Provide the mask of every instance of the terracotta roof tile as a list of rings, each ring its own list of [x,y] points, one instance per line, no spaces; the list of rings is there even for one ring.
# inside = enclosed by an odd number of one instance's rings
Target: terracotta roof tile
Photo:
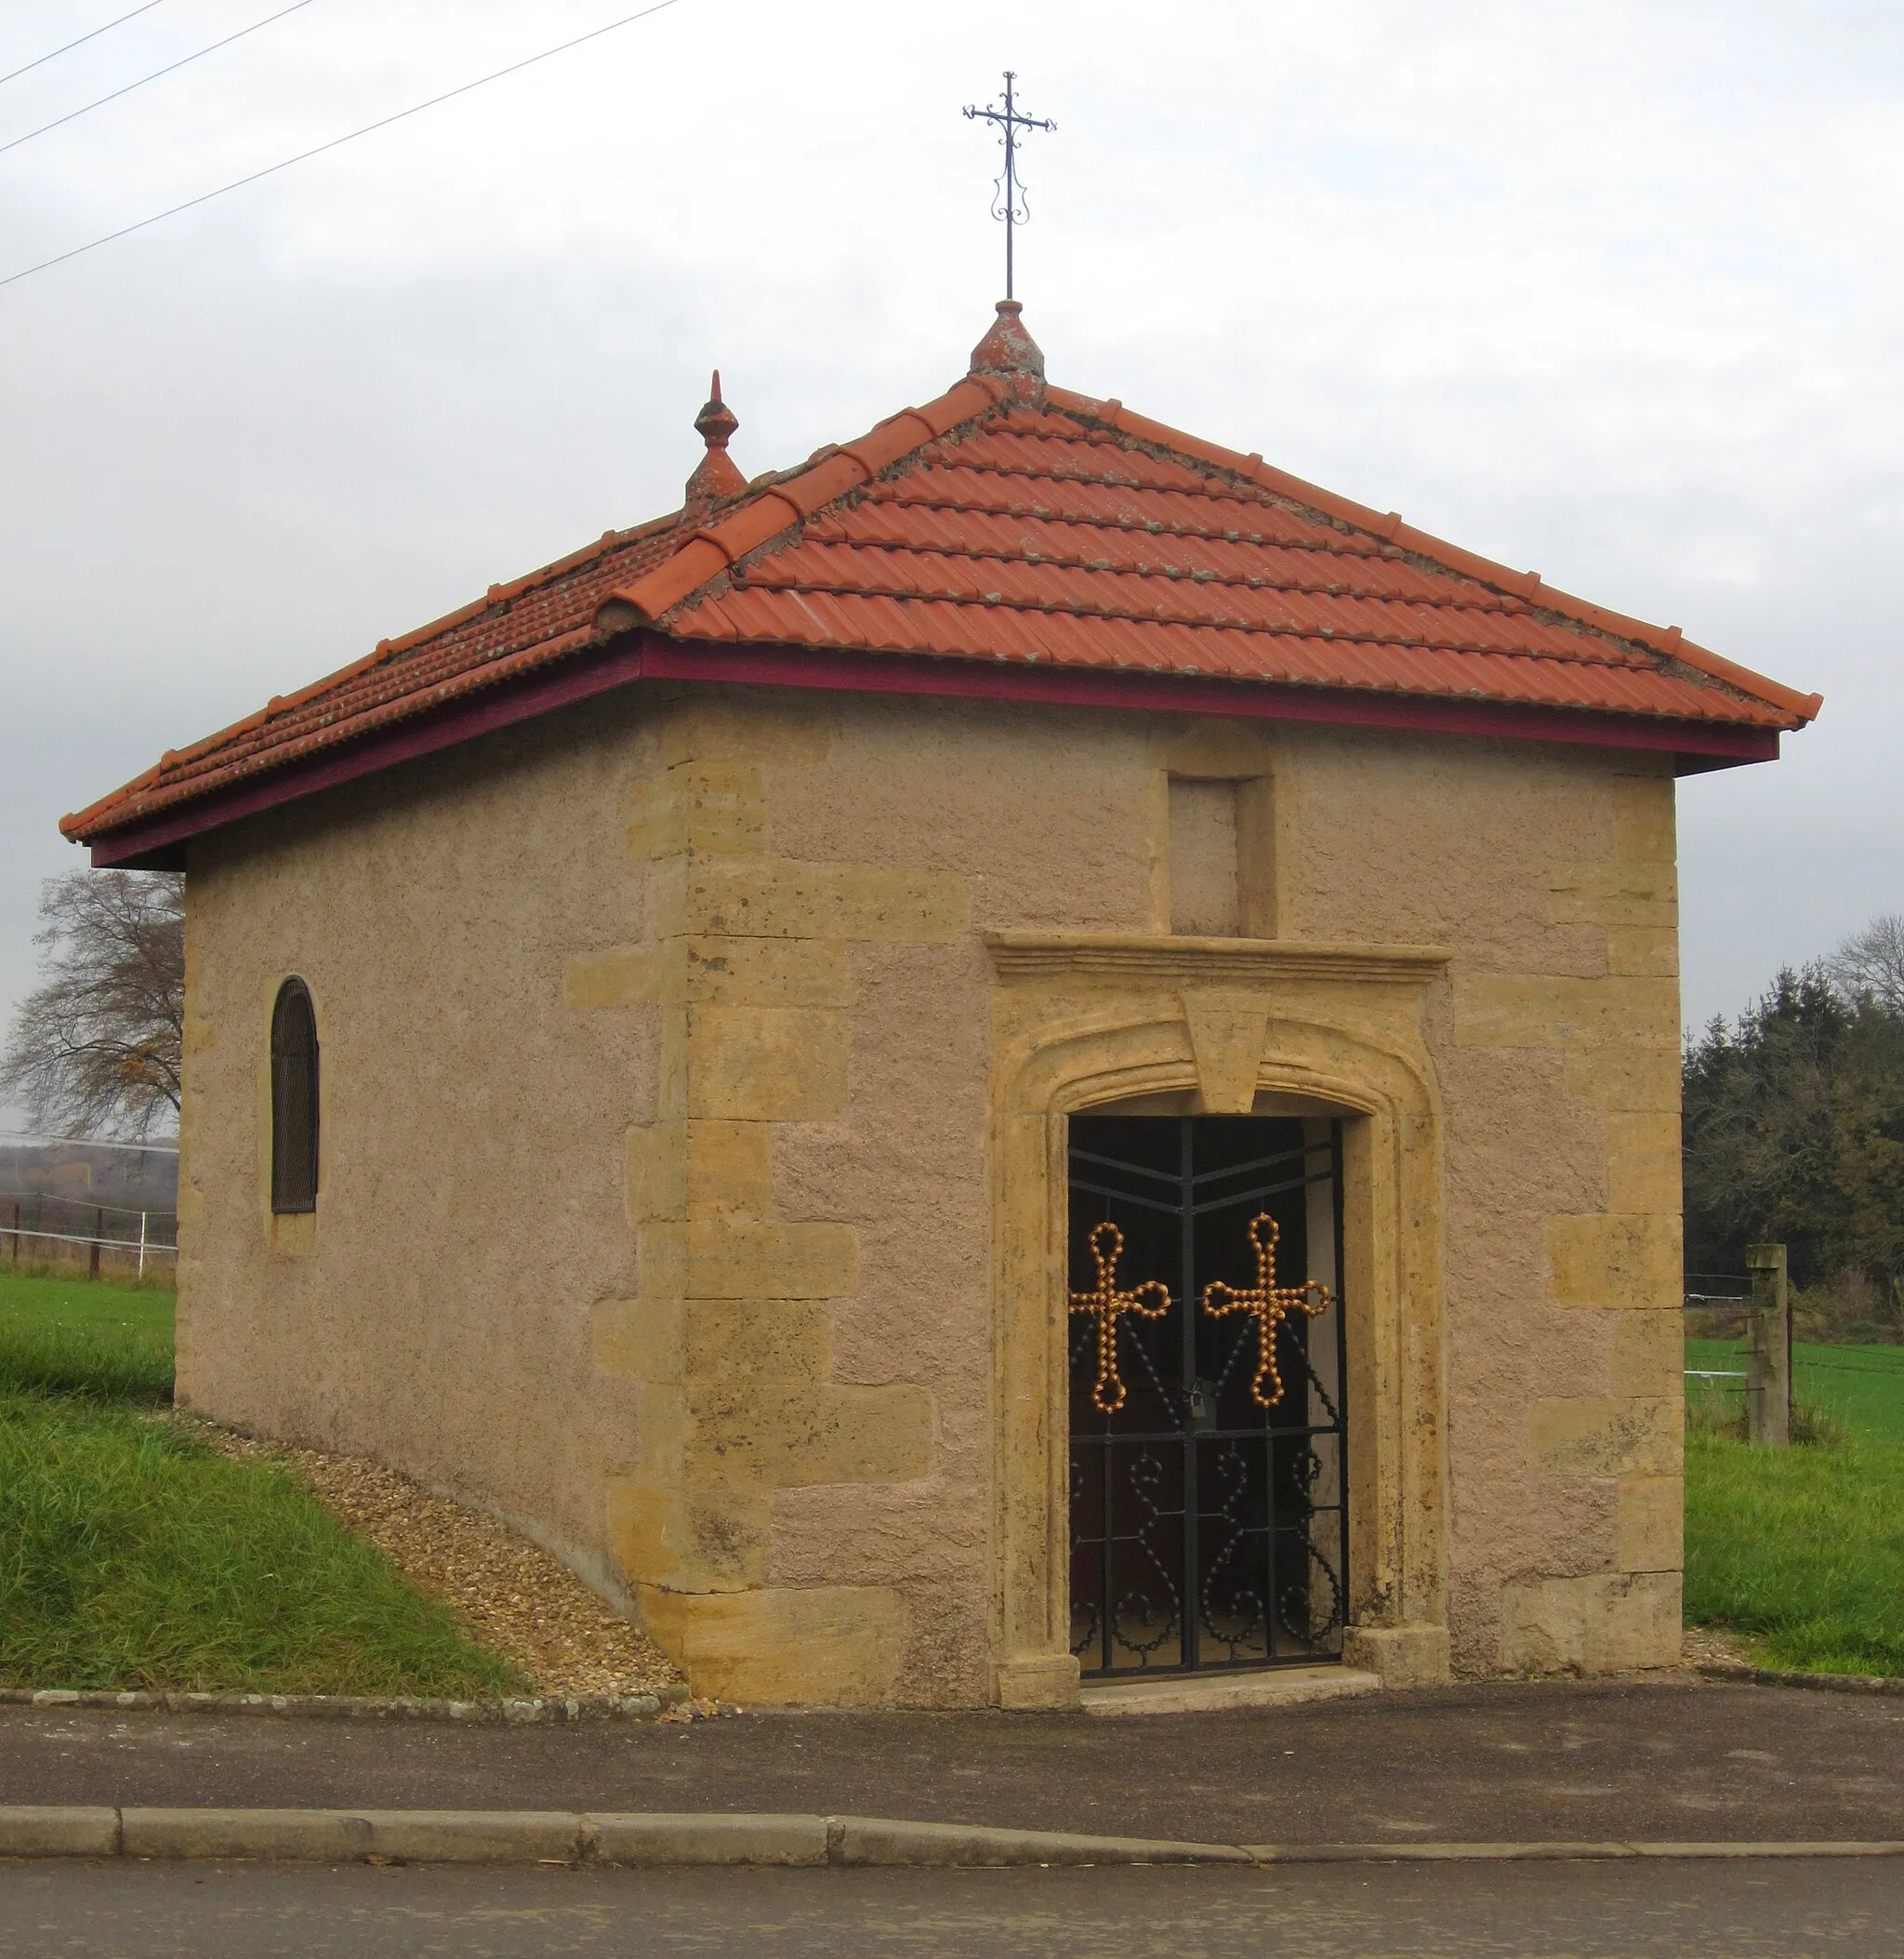
[[[724,502],[616,534],[505,587],[179,752],[61,826],[72,837],[97,838],[578,653],[632,626],[694,644],[824,649],[892,657],[1219,678],[1247,684],[1507,704],[1769,730],[1800,726],[1820,704],[1663,630],[1586,603],[1263,464],[1101,402],[986,372]]]

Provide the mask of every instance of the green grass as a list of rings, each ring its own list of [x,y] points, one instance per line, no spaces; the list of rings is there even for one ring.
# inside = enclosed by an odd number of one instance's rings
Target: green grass
[[[176,1299],[172,1291],[146,1285],[124,1286],[68,1277],[26,1275],[0,1269],[0,1324],[15,1318],[54,1317],[69,1325],[106,1328],[171,1340]]]
[[[1710,1430],[1699,1418],[1738,1410],[1743,1383],[1688,1383],[1686,1612],[1692,1622],[1722,1625],[1748,1636],[1762,1662],[1803,1671],[1904,1674],[1904,1348],[1800,1344],[1793,1348],[1795,1400],[1824,1420],[1813,1424],[1837,1439],[1829,1446],[1760,1449]],[[1689,1369],[1744,1369],[1742,1343],[1701,1339],[1686,1344]]]
[[[8,1685],[484,1697],[524,1690],[512,1667],[469,1644],[453,1613],[409,1588],[379,1551],[350,1534],[277,1465],[234,1462],[213,1453],[175,1423],[125,1411],[19,1396],[0,1402],[0,1675]]]
[[[11,1391],[153,1406],[169,1405],[173,1389],[174,1295],[152,1290],[0,1272],[0,1393]]]
[[[1904,1674],[1904,1445],[1858,1440],[1840,1448],[1756,1449],[1728,1438],[1693,1435],[1687,1444],[1686,1612],[1693,1622],[1726,1625],[1754,1639],[1765,1663],[1794,1669],[1843,1673]]]
[[[528,1683],[506,1661],[471,1644],[454,1612],[413,1589],[382,1554],[341,1527],[278,1465],[221,1457],[169,1415],[173,1300],[169,1294],[62,1279],[0,1275],[0,1686],[443,1696],[471,1699],[526,1692]]]

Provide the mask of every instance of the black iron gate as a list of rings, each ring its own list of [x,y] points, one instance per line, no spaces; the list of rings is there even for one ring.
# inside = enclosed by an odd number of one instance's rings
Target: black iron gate
[[[1072,1646],[1086,1674],[1308,1662],[1339,1656],[1346,1597],[1345,1367],[1341,1301],[1341,1124],[1277,1118],[1077,1117],[1070,1121],[1070,1500]]]

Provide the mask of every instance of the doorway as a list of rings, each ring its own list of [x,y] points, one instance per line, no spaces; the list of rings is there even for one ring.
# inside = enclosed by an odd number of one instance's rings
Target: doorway
[[[1081,1116],[1071,1118],[1069,1149],[1070,1643],[1085,1676],[1306,1663],[1340,1658],[1347,1595],[1345,1361],[1342,1296],[1342,1123],[1306,1118]]]

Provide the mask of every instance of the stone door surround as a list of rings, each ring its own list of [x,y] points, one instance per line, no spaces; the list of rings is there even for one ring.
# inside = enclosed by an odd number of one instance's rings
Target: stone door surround
[[[1213,1114],[1322,1114],[1343,1119],[1343,1290],[1348,1351],[1350,1626],[1343,1659],[1397,1684],[1448,1677],[1440,1104],[1422,1025],[1452,956],[1437,948],[1012,930],[985,935],[994,973],[989,1155],[993,1217],[993,1697],[1006,1708],[1076,1705],[1079,1668],[1068,1649],[1067,1117],[1134,1103]]]

